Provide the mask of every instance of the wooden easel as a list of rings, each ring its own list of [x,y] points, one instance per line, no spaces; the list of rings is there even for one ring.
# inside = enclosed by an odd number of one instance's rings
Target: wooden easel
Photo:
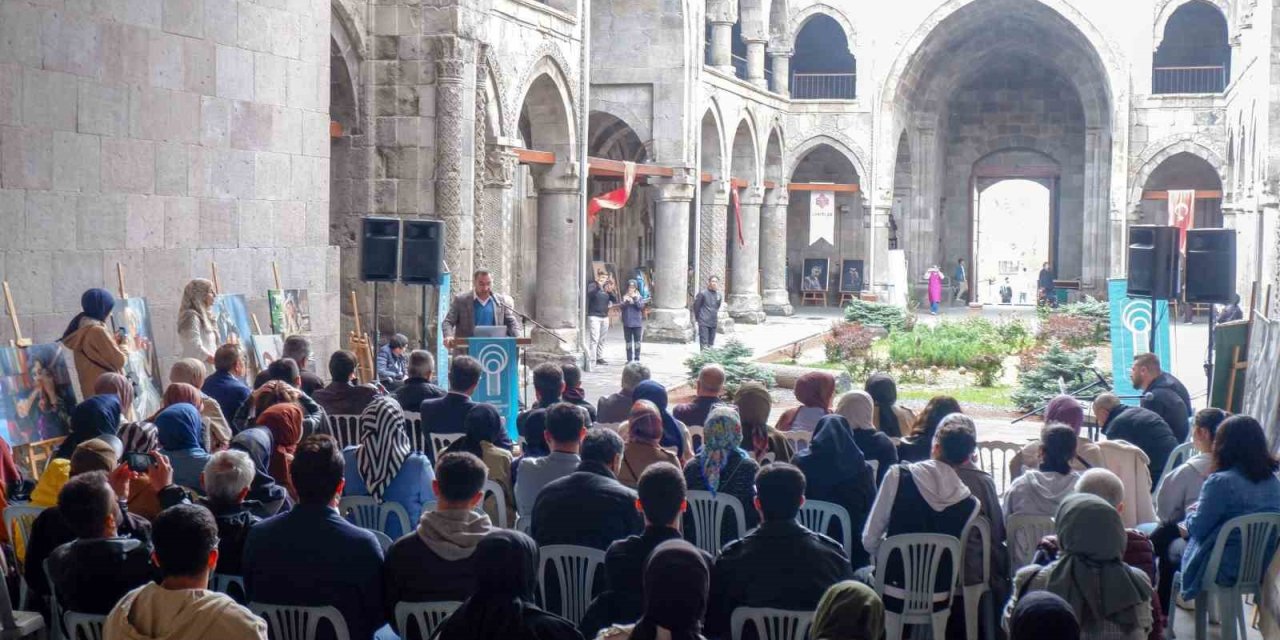
[[[361,383],[368,384],[376,382],[376,373],[375,362],[369,336],[363,332],[356,294],[353,290],[350,294],[353,313],[355,321],[355,329],[349,335],[349,348],[356,356],[358,365],[357,374]]]
[[[16,461],[24,462],[29,479],[38,479],[53,458],[54,452],[66,437],[59,437],[33,442],[15,447],[13,452]],[[3,281],[2,286],[6,308],[10,317],[14,335],[14,339],[9,341],[10,347],[26,348],[32,346],[32,340],[22,336],[10,287],[8,281]]]
[[[283,291],[280,275],[277,262],[273,261],[272,263],[272,267],[274,282],[276,290]]]
[[[4,280],[3,285],[3,293],[7,310],[10,317],[14,338],[10,343],[11,346],[22,347],[28,347],[32,345],[32,341],[22,336],[20,325],[17,316],[14,302],[8,282]]]
[[[216,262],[211,262],[211,280],[213,284],[215,295],[221,295],[221,289],[218,276],[218,272]]]
[[[813,305],[828,306],[828,302],[827,293],[824,291],[804,291],[802,294],[802,299],[801,306],[808,306]]]
[[[841,292],[840,297],[839,306],[843,307],[847,304],[859,299],[858,294],[853,292]]]
[[[129,298],[126,292],[125,283],[124,268],[122,263],[117,262],[117,269],[118,291],[120,298],[125,299]]]

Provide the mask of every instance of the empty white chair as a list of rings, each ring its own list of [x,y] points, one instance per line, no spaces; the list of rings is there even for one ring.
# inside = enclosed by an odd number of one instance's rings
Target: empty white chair
[[[538,575],[538,582],[544,605],[548,604],[546,577],[549,564],[558,586],[559,602],[557,607],[547,609],[565,618],[576,625],[580,623],[593,597],[594,580],[597,569],[603,565],[606,552],[596,549],[572,545],[550,545],[539,548],[540,561]]]
[[[714,557],[718,556],[722,544],[721,537],[722,525],[727,513],[731,512],[737,527],[736,531],[739,537],[746,533],[745,516],[744,507],[736,497],[720,492],[714,495],[707,491],[695,491],[687,491],[688,510],[694,522],[693,533],[695,546],[708,552]]]
[[[269,633],[272,640],[313,640],[317,635],[321,620],[327,620],[333,629],[335,640],[350,640],[348,629],[340,612],[333,606],[313,607],[271,605],[253,602],[248,607],[255,614],[267,621]]]
[[[1267,553],[1280,536],[1280,514],[1266,513],[1233,518],[1222,525],[1205,567],[1201,590],[1195,599],[1195,640],[1208,640],[1208,612],[1214,604],[1221,619],[1221,640],[1234,640],[1248,638],[1248,623],[1243,610],[1242,597],[1252,595],[1257,600],[1261,598],[1262,582],[1271,559]],[[1240,564],[1235,584],[1226,586],[1217,584],[1221,561],[1227,541],[1235,533],[1239,542]],[[1174,576],[1174,594],[1181,590],[1181,572]],[[1174,629],[1174,615],[1177,607],[1170,607],[1168,629]]]
[[[25,548],[30,538],[30,533],[33,522],[45,508],[25,505],[13,505],[4,509],[3,515],[6,529],[9,535],[10,542],[20,557],[25,557]],[[19,606],[28,606],[28,586],[24,574],[19,581]]]
[[[411,529],[411,524],[407,513],[401,504],[393,502],[386,502],[380,503],[370,496],[349,496],[341,499],[339,503],[339,513],[357,526],[379,532],[386,532],[389,518],[396,518],[400,526],[401,534],[408,533]]]
[[[852,527],[850,515],[843,506],[829,502],[814,500],[806,500],[800,508],[797,518],[803,526],[814,532],[826,535],[833,519],[839,522],[842,535],[840,541],[847,555],[851,555],[852,539]]]
[[[868,459],[865,463],[870,467],[872,474],[873,478],[878,478],[878,474],[880,464],[880,460]],[[875,482],[878,487],[879,483],[878,479]]]
[[[1197,451],[1193,442],[1186,442],[1178,445],[1170,454],[1156,487],[1154,494],[1159,495],[1160,489],[1165,479],[1170,475],[1172,471],[1195,455]]]
[[[889,537],[882,542],[877,553],[875,576],[877,593],[884,599],[887,591],[889,596],[902,601],[902,613],[890,612],[886,606],[886,640],[902,640],[904,624],[930,625],[934,638],[944,638],[956,581],[955,574],[940,576],[942,558],[949,556],[952,572],[962,571],[959,539],[948,536],[935,534],[909,534]],[[903,584],[901,588],[884,584],[891,558],[896,555],[902,566]],[[941,592],[934,591],[937,584],[946,584],[946,590]],[[945,605],[938,611],[933,610],[937,604]]]
[[[212,573],[210,577],[209,586],[210,590],[227,595],[237,602],[242,604],[246,601],[247,594],[242,576],[238,576],[227,574]]]
[[[983,471],[991,475],[996,486],[997,495],[1003,495],[1007,490],[1013,479],[1010,472],[1011,463],[1018,456],[1025,445],[999,441],[986,441],[978,443],[974,454],[977,466]]]
[[[492,480],[486,480],[482,491],[484,498],[476,508],[480,511],[484,511],[484,502],[491,494],[494,498],[495,506],[495,519],[494,524],[500,528],[509,528],[508,515],[506,497],[503,487],[498,483]]]
[[[453,442],[463,437],[466,434],[460,433],[431,433],[429,436],[433,460],[437,460]]]
[[[438,602],[400,602],[396,604],[394,613],[397,627],[402,638],[410,637],[409,632],[409,623],[412,619],[419,633],[420,638],[431,638],[439,626],[457,609],[463,604],[459,601],[440,601]]]
[[[966,640],[978,640],[980,615],[979,609],[984,597],[988,606],[985,618],[984,633],[987,640],[994,640],[995,606],[990,593],[991,551],[991,525],[985,516],[976,516],[969,523],[962,535],[960,568],[957,572],[957,586],[962,592],[965,608]],[[968,541],[972,535],[977,535],[980,540],[981,565],[982,571],[979,581],[972,584],[967,584],[964,568],[967,563]]]
[[[103,634],[103,627],[107,616],[86,614],[74,612],[66,612],[65,617],[67,629],[70,636],[69,640],[102,640]]]
[[[1055,533],[1054,519],[1050,516],[1014,515],[1008,517],[1006,521],[1006,535],[1011,563],[1010,571],[1015,573],[1020,568],[1030,564],[1035,552],[1036,547],[1043,537]]]
[[[340,449],[359,444],[359,415],[328,415],[330,433],[338,443]]]
[[[815,613],[811,611],[796,611],[768,608],[739,607],[732,612],[731,617],[732,640],[740,640],[748,623],[754,625],[757,637],[761,640],[803,640],[807,637]]]
[[[6,580],[0,579],[0,639],[7,640],[19,640],[32,636],[43,639],[45,635],[45,627],[43,618],[38,612],[16,611],[12,608]]]

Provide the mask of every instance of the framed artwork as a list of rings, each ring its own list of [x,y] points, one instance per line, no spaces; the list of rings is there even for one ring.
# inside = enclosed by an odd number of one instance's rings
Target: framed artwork
[[[829,276],[829,258],[808,258],[803,261],[801,291],[813,291],[824,292],[828,290]]]
[[[118,299],[111,315],[111,320],[117,332],[123,332],[129,347],[129,356],[125,366],[125,373],[134,384],[135,392],[132,415],[136,419],[142,419],[159,411],[162,405],[161,370],[150,319],[148,304],[144,298]]]
[[[271,329],[273,333],[285,336],[311,333],[308,291],[304,289],[268,290],[268,300]]]
[[[0,434],[12,447],[66,435],[69,430],[71,413],[77,401],[71,353],[58,343],[32,345],[26,348],[6,347],[0,349]]]
[[[264,370],[273,362],[281,356],[283,347],[283,337],[277,334],[269,335],[253,335],[251,339],[254,356],[260,370]]]
[[[242,294],[227,294],[216,296],[212,311],[219,340],[219,344],[238,343],[249,352],[249,339],[252,334],[249,316],[245,299]]]
[[[859,259],[846,259],[842,261],[840,288],[840,292],[846,292],[857,293],[863,290],[864,261]]]

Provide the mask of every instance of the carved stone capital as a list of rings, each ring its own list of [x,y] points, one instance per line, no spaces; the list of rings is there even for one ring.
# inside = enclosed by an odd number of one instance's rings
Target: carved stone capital
[[[513,185],[515,170],[518,163],[518,156],[507,146],[491,144],[487,146],[484,161],[483,183],[487,187],[494,187],[509,188]]]
[[[744,206],[760,206],[764,201],[764,187],[761,185],[749,185],[742,190],[740,194],[740,204]]]
[[[468,64],[474,57],[476,45],[474,41],[458,37],[451,34],[432,36],[428,38],[430,49],[435,59],[438,80],[462,82]]]

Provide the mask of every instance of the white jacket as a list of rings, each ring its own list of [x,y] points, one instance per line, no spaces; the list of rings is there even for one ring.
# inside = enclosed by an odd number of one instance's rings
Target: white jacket
[[[1125,441],[1104,441],[1097,444],[1101,450],[1106,467],[1120,478],[1125,488],[1125,505],[1121,515],[1126,528],[1131,528],[1143,523],[1157,522],[1154,506],[1151,494],[1152,486],[1149,468],[1150,461],[1147,455],[1139,448]]]

